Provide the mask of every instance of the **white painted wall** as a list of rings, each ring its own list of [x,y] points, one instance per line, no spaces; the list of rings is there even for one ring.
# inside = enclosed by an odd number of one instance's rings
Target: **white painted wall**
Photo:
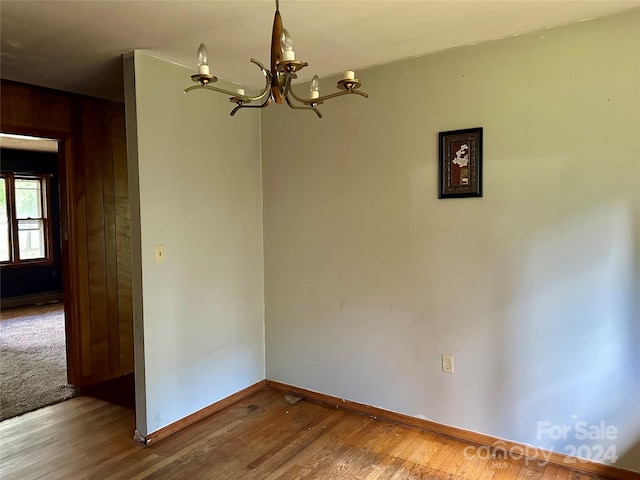
[[[232,119],[227,115],[231,105],[226,97],[202,91],[185,94],[181,91],[190,84],[191,70],[135,51],[135,88],[129,70],[127,82],[128,139],[130,146],[130,168],[137,170],[131,178],[138,178],[139,195],[132,191],[132,210],[139,197],[139,219],[132,215],[139,245],[134,242],[134,261],[141,269],[141,279],[134,282],[138,396],[143,399],[145,417],[137,420],[138,431],[144,436],[265,378],[262,213],[259,113],[243,112]],[[165,244],[165,263],[155,263],[155,244]]]
[[[264,110],[262,124],[265,254],[267,378],[434,421],[563,452],[568,445],[615,446],[621,467],[640,471],[640,15],[635,12],[450,51],[358,72],[370,99],[344,98],[321,106],[325,119],[277,106]],[[438,131],[484,126],[484,198],[437,200]],[[619,429],[615,440],[581,441],[572,432],[562,441],[537,432],[538,421],[560,425],[606,421]],[[440,373],[440,354],[455,355],[455,375]],[[320,82],[324,93],[335,88],[330,80]]]

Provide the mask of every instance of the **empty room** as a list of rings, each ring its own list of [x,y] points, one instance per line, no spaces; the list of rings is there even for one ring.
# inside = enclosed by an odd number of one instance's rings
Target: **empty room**
[[[453,1],[281,0],[231,1],[95,1],[1,1],[1,133],[55,141],[55,220],[41,213],[59,247],[67,388],[74,389],[71,398],[0,421],[0,479],[134,478],[237,479],[490,479],[627,480],[640,478],[640,1]],[[7,206],[0,234],[20,251],[21,219]],[[35,167],[12,169],[3,150],[2,178],[35,178]],[[2,260],[2,291],[14,291],[8,273],[23,267]],[[36,341],[48,334],[34,328]]]

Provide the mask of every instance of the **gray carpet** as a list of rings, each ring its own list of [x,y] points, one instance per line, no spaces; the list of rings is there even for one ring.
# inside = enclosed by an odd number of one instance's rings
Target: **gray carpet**
[[[51,305],[27,307],[4,310],[0,313],[0,421],[73,397],[78,389],[66,383],[66,362],[64,316],[63,304],[59,303]]]

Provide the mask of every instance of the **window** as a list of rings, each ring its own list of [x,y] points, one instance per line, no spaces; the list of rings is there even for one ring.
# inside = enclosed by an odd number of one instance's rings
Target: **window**
[[[0,262],[4,265],[14,265],[51,262],[51,232],[49,216],[50,207],[49,192],[49,177],[45,175],[30,175],[14,173],[1,173],[0,178]]]

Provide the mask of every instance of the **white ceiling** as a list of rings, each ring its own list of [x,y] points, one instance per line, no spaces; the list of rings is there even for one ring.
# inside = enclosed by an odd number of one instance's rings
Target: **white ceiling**
[[[122,53],[135,49],[144,50],[174,62],[195,68],[195,56],[198,45],[204,41],[208,46],[212,73],[222,78],[253,86],[261,86],[263,77],[249,59],[253,57],[268,65],[271,28],[275,6],[273,0],[149,1],[84,0],[80,1],[15,1],[1,0],[0,5],[1,53],[0,74],[2,78],[111,99],[122,99]],[[640,0],[451,0],[445,1],[407,0],[281,0],[280,10],[285,26],[292,35],[297,58],[307,61],[310,67],[300,72],[300,80],[308,79],[315,73],[323,77],[349,69],[354,70],[456,47],[612,14],[640,6]]]

